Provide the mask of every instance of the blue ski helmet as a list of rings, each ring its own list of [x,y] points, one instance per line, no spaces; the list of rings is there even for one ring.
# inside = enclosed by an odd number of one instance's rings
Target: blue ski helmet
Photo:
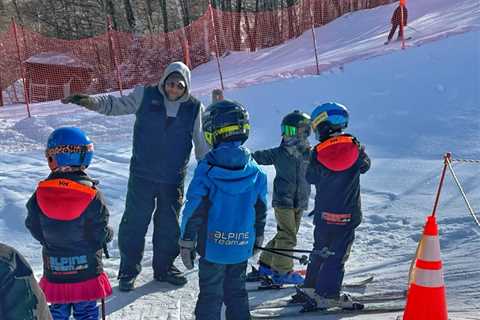
[[[93,157],[93,152],[94,148],[92,142],[84,132],[78,128],[74,127],[62,127],[53,131],[50,135],[47,142],[46,156],[50,164],[53,164],[53,168],[56,168],[65,166],[76,167],[81,167],[85,168],[89,166]]]
[[[315,133],[317,139],[320,140],[324,138],[332,133],[340,131],[348,126],[349,115],[348,110],[344,105],[334,102],[330,102],[319,105],[315,108],[311,114],[311,122],[312,128]]]
[[[214,147],[223,142],[234,141],[239,141],[243,143],[248,139],[250,128],[249,119],[249,115],[244,106],[237,102],[228,100],[223,100],[207,107],[207,108],[202,116],[203,120],[203,129],[205,138],[208,144]]]

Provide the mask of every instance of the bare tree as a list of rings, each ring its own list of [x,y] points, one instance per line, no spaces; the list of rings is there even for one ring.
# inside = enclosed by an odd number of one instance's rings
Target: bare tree
[[[15,12],[16,17],[18,21],[18,22],[23,23],[23,20],[21,15],[21,11],[18,4],[17,0],[12,0],[12,4]]]
[[[132,7],[130,0],[123,0],[124,7],[126,15],[127,21],[129,27],[129,31],[133,32],[134,30],[135,32],[135,26],[136,24],[134,15]]]
[[[144,0],[145,8],[145,16],[147,21],[147,27],[150,33],[154,32],[153,31],[153,21],[152,17],[153,13],[152,6],[152,0]]]

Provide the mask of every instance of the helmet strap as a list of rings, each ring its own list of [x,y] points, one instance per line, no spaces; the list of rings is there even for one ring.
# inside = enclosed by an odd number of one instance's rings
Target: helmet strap
[[[81,147],[80,156],[80,164],[83,166],[84,161],[86,156],[87,150],[88,152],[88,147],[86,145],[82,145]]]

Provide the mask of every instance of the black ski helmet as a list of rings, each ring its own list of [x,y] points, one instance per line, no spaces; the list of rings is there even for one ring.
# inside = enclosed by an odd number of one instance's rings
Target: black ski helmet
[[[250,128],[249,119],[249,115],[245,107],[236,101],[227,100],[223,100],[208,106],[203,115],[203,129],[205,138],[208,144],[214,147],[222,142],[235,141],[239,141],[243,143],[248,139]]]
[[[281,131],[283,136],[292,137],[306,138],[310,135],[311,131],[310,126],[310,116],[307,114],[298,110],[295,110],[284,117],[281,124]]]

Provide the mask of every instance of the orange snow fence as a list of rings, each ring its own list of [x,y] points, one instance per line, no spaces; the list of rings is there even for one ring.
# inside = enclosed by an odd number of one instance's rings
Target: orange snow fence
[[[437,223],[434,215],[428,217],[424,230],[423,235],[420,241],[415,260],[415,264],[410,275],[410,285],[408,290],[407,301],[404,313],[403,320],[448,320],[445,285],[443,277],[442,262],[440,256],[440,248]]]
[[[185,27],[165,32],[138,34],[113,30],[107,20],[105,32],[94,37],[75,40],[56,39],[33,31],[12,21],[11,27],[6,32],[0,32],[0,104],[9,104],[50,101],[63,98],[74,93],[96,94],[131,88],[137,85],[150,84],[158,82],[165,67],[173,61],[183,61],[192,68],[237,51],[255,51],[276,46],[301,36],[304,32],[323,25],[348,12],[376,7],[396,0],[296,0],[295,5],[260,9],[254,11],[245,9],[239,12],[224,9],[214,6],[209,6],[202,15]],[[304,72],[309,73],[318,73],[318,61],[316,71],[313,65]],[[222,79],[221,63],[217,61],[219,75]],[[313,57],[313,43],[307,50],[311,48]],[[223,80],[218,86],[223,88]]]

